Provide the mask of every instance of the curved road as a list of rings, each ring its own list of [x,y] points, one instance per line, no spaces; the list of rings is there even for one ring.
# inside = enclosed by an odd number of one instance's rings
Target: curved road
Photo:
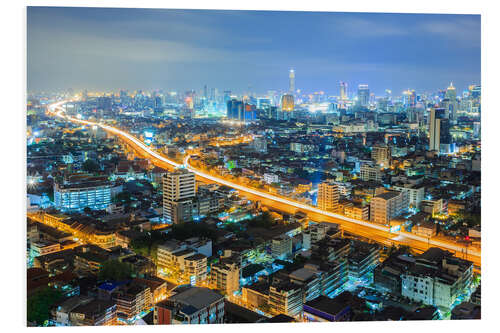
[[[353,219],[339,214],[321,210],[315,207],[232,182],[218,176],[214,176],[189,166],[189,156],[187,156],[182,164],[171,160],[157,153],[131,134],[111,126],[100,123],[78,119],[64,115],[62,106],[67,100],[49,105],[49,113],[71,122],[100,127],[106,131],[119,137],[142,155],[149,159],[154,165],[168,169],[183,167],[194,173],[203,180],[228,186],[246,194],[249,199],[260,200],[263,205],[272,207],[286,212],[293,213],[298,210],[306,212],[313,220],[338,223],[342,225],[345,231],[388,245],[395,244],[402,244],[418,250],[423,251],[433,246],[438,247],[454,252],[458,256],[474,262],[475,266],[480,267],[481,263],[481,253],[480,249],[468,247],[452,242],[436,238],[430,239],[405,232],[391,233],[388,227],[360,220]]]

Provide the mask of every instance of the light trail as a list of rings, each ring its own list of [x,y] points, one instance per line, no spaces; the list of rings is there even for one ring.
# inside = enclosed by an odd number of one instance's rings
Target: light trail
[[[152,150],[137,138],[128,133],[111,126],[100,123],[70,117],[64,114],[62,106],[68,101],[63,101],[49,105],[50,112],[59,117],[66,120],[92,126],[98,126],[105,130],[131,142],[146,154],[154,158],[175,168],[183,167],[201,177],[220,184],[245,192],[250,193],[256,196],[278,202],[296,208],[352,223],[366,228],[373,229],[387,233],[386,237],[390,239],[397,235],[429,245],[433,245],[460,253],[478,257],[480,263],[481,251],[472,248],[456,245],[458,244],[423,237],[410,233],[402,231],[392,234],[389,227],[351,218],[338,214],[322,210],[315,207],[260,191],[253,188],[247,187],[201,171],[193,168],[188,164],[190,156],[186,156],[182,164],[173,161],[163,156]],[[54,111],[59,109],[59,112]]]

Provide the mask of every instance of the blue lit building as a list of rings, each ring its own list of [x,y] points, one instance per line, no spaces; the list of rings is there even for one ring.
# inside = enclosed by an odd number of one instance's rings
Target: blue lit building
[[[246,103],[242,102],[244,101],[240,101],[233,99],[227,102],[227,118],[232,120],[236,120],[242,122],[251,122],[257,120],[256,113],[257,111],[255,105]]]
[[[65,212],[74,212],[81,211],[85,208],[88,207],[95,210],[105,210],[111,203],[112,193],[115,192],[114,186],[112,182],[100,178],[96,179],[88,178],[83,179],[63,182],[64,183],[54,183],[54,198],[55,208]]]

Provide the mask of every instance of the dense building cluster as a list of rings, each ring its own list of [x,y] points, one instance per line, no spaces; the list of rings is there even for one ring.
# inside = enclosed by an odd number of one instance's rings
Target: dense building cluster
[[[409,90],[396,97],[388,90],[384,96],[375,96],[367,84],[360,84],[353,95],[342,81],[338,97],[319,92],[307,94],[296,89],[295,70],[289,71],[289,90],[238,94],[205,86],[202,92],[144,91],[109,93],[75,92],[30,94],[28,99],[27,148],[27,232],[28,324],[40,326],[120,325],[145,324],[149,325],[258,322],[457,319],[480,318],[481,175],[480,86],[471,84],[461,95],[452,84],[443,91],[420,93]],[[131,134],[150,149],[180,166],[159,167],[158,161],[103,128],[103,124]],[[49,106],[63,100],[62,111],[72,119],[85,120],[97,125],[87,125],[56,117]],[[262,193],[261,197],[203,177],[192,170]],[[264,194],[293,201],[296,206],[265,199]],[[452,252],[436,245],[435,241],[461,248]]]

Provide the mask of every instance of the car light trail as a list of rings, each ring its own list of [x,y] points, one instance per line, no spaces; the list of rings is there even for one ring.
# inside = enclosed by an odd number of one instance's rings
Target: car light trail
[[[387,233],[387,239],[394,237],[395,233],[391,233],[389,227],[351,218],[338,214],[318,209],[319,208],[277,196],[235,183],[216,176],[211,175],[193,168],[189,164],[189,155],[185,158],[182,164],[178,163],[158,154],[135,137],[128,133],[111,126],[67,116],[63,112],[62,105],[68,101],[62,101],[49,105],[49,112],[61,118],[72,122],[79,123],[91,126],[98,126],[105,130],[131,142],[140,149],[143,153],[160,161],[166,163],[175,168],[179,167],[183,167],[201,177],[220,184],[245,192],[250,193],[256,196],[278,202],[293,207],[355,224]],[[457,245],[458,244],[423,237],[410,233],[398,230],[397,234],[406,238],[461,253],[467,253],[467,255],[480,257],[482,252],[475,249]]]

